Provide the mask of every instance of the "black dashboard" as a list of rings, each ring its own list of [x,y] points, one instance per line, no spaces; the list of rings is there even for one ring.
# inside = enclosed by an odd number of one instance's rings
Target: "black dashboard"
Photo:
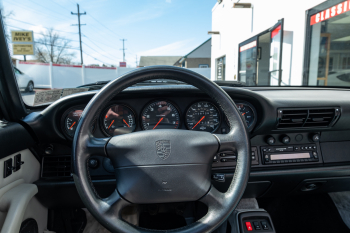
[[[269,88],[252,87],[248,88],[234,87],[222,87],[235,102],[245,121],[250,132],[252,162],[250,179],[245,196],[250,197],[282,195],[301,192],[307,188],[311,181],[316,187],[312,192],[347,189],[349,185],[344,185],[345,176],[350,175],[350,120],[350,91],[340,89],[300,88],[287,87]],[[166,128],[206,131],[218,134],[224,134],[230,130],[221,108],[200,90],[188,85],[164,86],[130,87],[104,105],[95,117],[95,121],[91,126],[94,136],[103,138],[136,131]],[[56,185],[74,185],[70,175],[70,158],[72,139],[75,127],[83,110],[97,91],[91,91],[62,98],[44,109],[34,109],[24,120],[40,143],[35,149],[42,162],[42,180],[37,183],[39,188],[50,186],[51,195],[56,195],[57,189],[53,189],[52,182]],[[212,169],[213,183],[219,190],[224,191],[232,178],[238,155],[234,150],[214,155]],[[93,156],[89,163],[91,177],[97,185],[107,182],[113,191],[113,184],[109,183],[114,179],[113,169],[107,158]],[[51,163],[65,164],[67,170],[61,171]]]

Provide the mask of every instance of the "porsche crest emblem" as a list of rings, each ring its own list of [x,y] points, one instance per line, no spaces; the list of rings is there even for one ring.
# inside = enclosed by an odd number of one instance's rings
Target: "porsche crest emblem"
[[[156,152],[159,157],[164,160],[168,158],[170,156],[171,150],[171,145],[170,140],[159,140],[155,142],[156,146]]]

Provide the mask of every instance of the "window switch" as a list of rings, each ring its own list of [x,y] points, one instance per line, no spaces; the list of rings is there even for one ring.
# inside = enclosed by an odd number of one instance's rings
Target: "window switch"
[[[245,222],[246,227],[248,231],[253,231],[253,229],[250,222]]]
[[[259,222],[253,222],[253,223],[255,230],[261,230],[261,228],[259,224]]]
[[[269,229],[266,221],[262,221],[261,223],[263,230],[268,230]]]

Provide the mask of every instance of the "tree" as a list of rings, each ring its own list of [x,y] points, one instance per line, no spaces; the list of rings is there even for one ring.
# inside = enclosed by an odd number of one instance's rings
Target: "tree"
[[[75,57],[75,53],[69,51],[71,47],[70,46],[70,40],[62,37],[51,28],[44,32],[41,38],[37,40],[35,45],[36,49],[36,59],[41,62],[46,63],[50,62],[60,64],[70,64]]]

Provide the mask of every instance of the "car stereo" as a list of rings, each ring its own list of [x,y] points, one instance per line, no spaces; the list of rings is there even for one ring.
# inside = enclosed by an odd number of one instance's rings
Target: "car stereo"
[[[317,152],[317,148],[315,144],[310,144],[308,145],[301,145],[279,146],[275,146],[261,147],[261,151],[263,164],[275,164],[294,163],[315,162],[319,162],[319,157]]]

